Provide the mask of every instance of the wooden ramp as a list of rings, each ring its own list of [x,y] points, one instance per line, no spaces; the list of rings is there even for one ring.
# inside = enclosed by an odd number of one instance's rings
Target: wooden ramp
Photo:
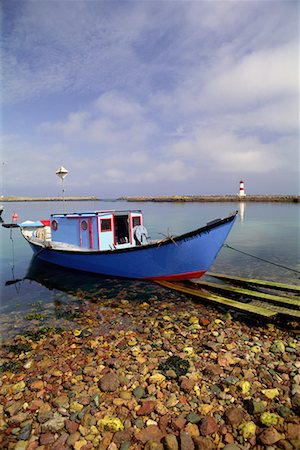
[[[232,299],[227,298],[208,293],[200,289],[196,286],[189,286],[184,283],[178,282],[158,281],[157,283],[165,287],[179,291],[196,297],[202,298],[212,303],[229,307],[229,308],[267,318],[275,318],[277,315],[277,313],[262,307],[236,301]]]
[[[157,283],[164,287],[179,291],[197,298],[202,298],[203,300],[220,307],[220,306],[246,314],[273,322],[282,323],[294,330],[298,332],[300,320],[300,299],[294,296],[289,297],[281,295],[275,295],[239,287],[201,281],[170,282],[168,281],[158,281]],[[269,282],[262,280],[254,280],[242,279],[244,284],[250,284],[254,281],[265,283],[273,287],[273,282]],[[279,290],[279,285],[284,287],[284,291],[287,291],[287,287],[297,290],[298,286],[292,286],[280,283],[274,283]],[[222,275],[226,281],[237,278],[241,280],[237,277]]]
[[[291,308],[300,311],[300,298],[291,297],[274,295],[253,290],[232,286],[225,285],[221,284],[213,283],[202,281],[195,281],[195,284],[200,287],[210,290],[218,292],[224,292],[229,294],[233,294],[237,296],[253,299],[258,299],[273,304]]]
[[[300,294],[300,286],[293,285],[264,280],[253,279],[221,274],[216,273],[206,272],[206,275],[236,284],[243,285],[248,284],[268,288],[284,291],[294,292]]]

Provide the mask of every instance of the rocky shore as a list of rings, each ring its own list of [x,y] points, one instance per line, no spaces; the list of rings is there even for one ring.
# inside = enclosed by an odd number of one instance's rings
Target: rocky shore
[[[1,449],[31,450],[152,449],[183,450],[300,449],[300,349],[298,336],[270,325],[251,324],[197,303],[186,297],[161,289],[166,292],[163,300],[158,295],[139,303],[121,300],[88,301],[82,298],[80,314],[74,314],[69,327],[45,327],[35,315],[35,330],[15,337],[1,344]]]

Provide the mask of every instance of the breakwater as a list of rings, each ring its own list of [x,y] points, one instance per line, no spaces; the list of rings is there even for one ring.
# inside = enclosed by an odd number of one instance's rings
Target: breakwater
[[[244,197],[240,197],[239,195],[176,195],[172,196],[137,196],[123,197],[118,200],[125,200],[129,202],[276,202],[299,203],[300,201],[300,196],[292,195],[248,195]]]
[[[12,196],[8,196],[6,197],[2,197],[1,200],[3,202],[21,202],[50,201],[63,201],[62,197],[24,197]],[[64,197],[65,202],[66,201],[95,201],[100,199],[94,196],[82,196],[80,197]]]

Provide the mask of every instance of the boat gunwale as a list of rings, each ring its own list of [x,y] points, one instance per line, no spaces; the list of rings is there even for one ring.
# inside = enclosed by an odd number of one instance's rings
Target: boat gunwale
[[[156,248],[167,245],[172,244],[172,243],[176,245],[176,243],[188,239],[192,238],[197,235],[207,232],[224,224],[231,222],[236,218],[238,211],[235,212],[226,217],[221,219],[217,219],[207,223],[205,226],[196,229],[177,236],[164,238],[145,245],[128,247],[126,248],[120,248],[105,250],[91,250],[67,249],[51,247],[51,241],[46,241],[37,242],[27,237],[22,233],[23,237],[31,244],[35,246],[41,247],[41,249],[59,253],[77,255],[110,255],[135,251],[139,251]]]

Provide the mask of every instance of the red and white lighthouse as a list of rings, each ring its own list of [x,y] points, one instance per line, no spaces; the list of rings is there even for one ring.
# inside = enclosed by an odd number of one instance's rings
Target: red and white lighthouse
[[[242,180],[240,181],[239,196],[242,197],[246,196],[245,191],[244,181]]]

